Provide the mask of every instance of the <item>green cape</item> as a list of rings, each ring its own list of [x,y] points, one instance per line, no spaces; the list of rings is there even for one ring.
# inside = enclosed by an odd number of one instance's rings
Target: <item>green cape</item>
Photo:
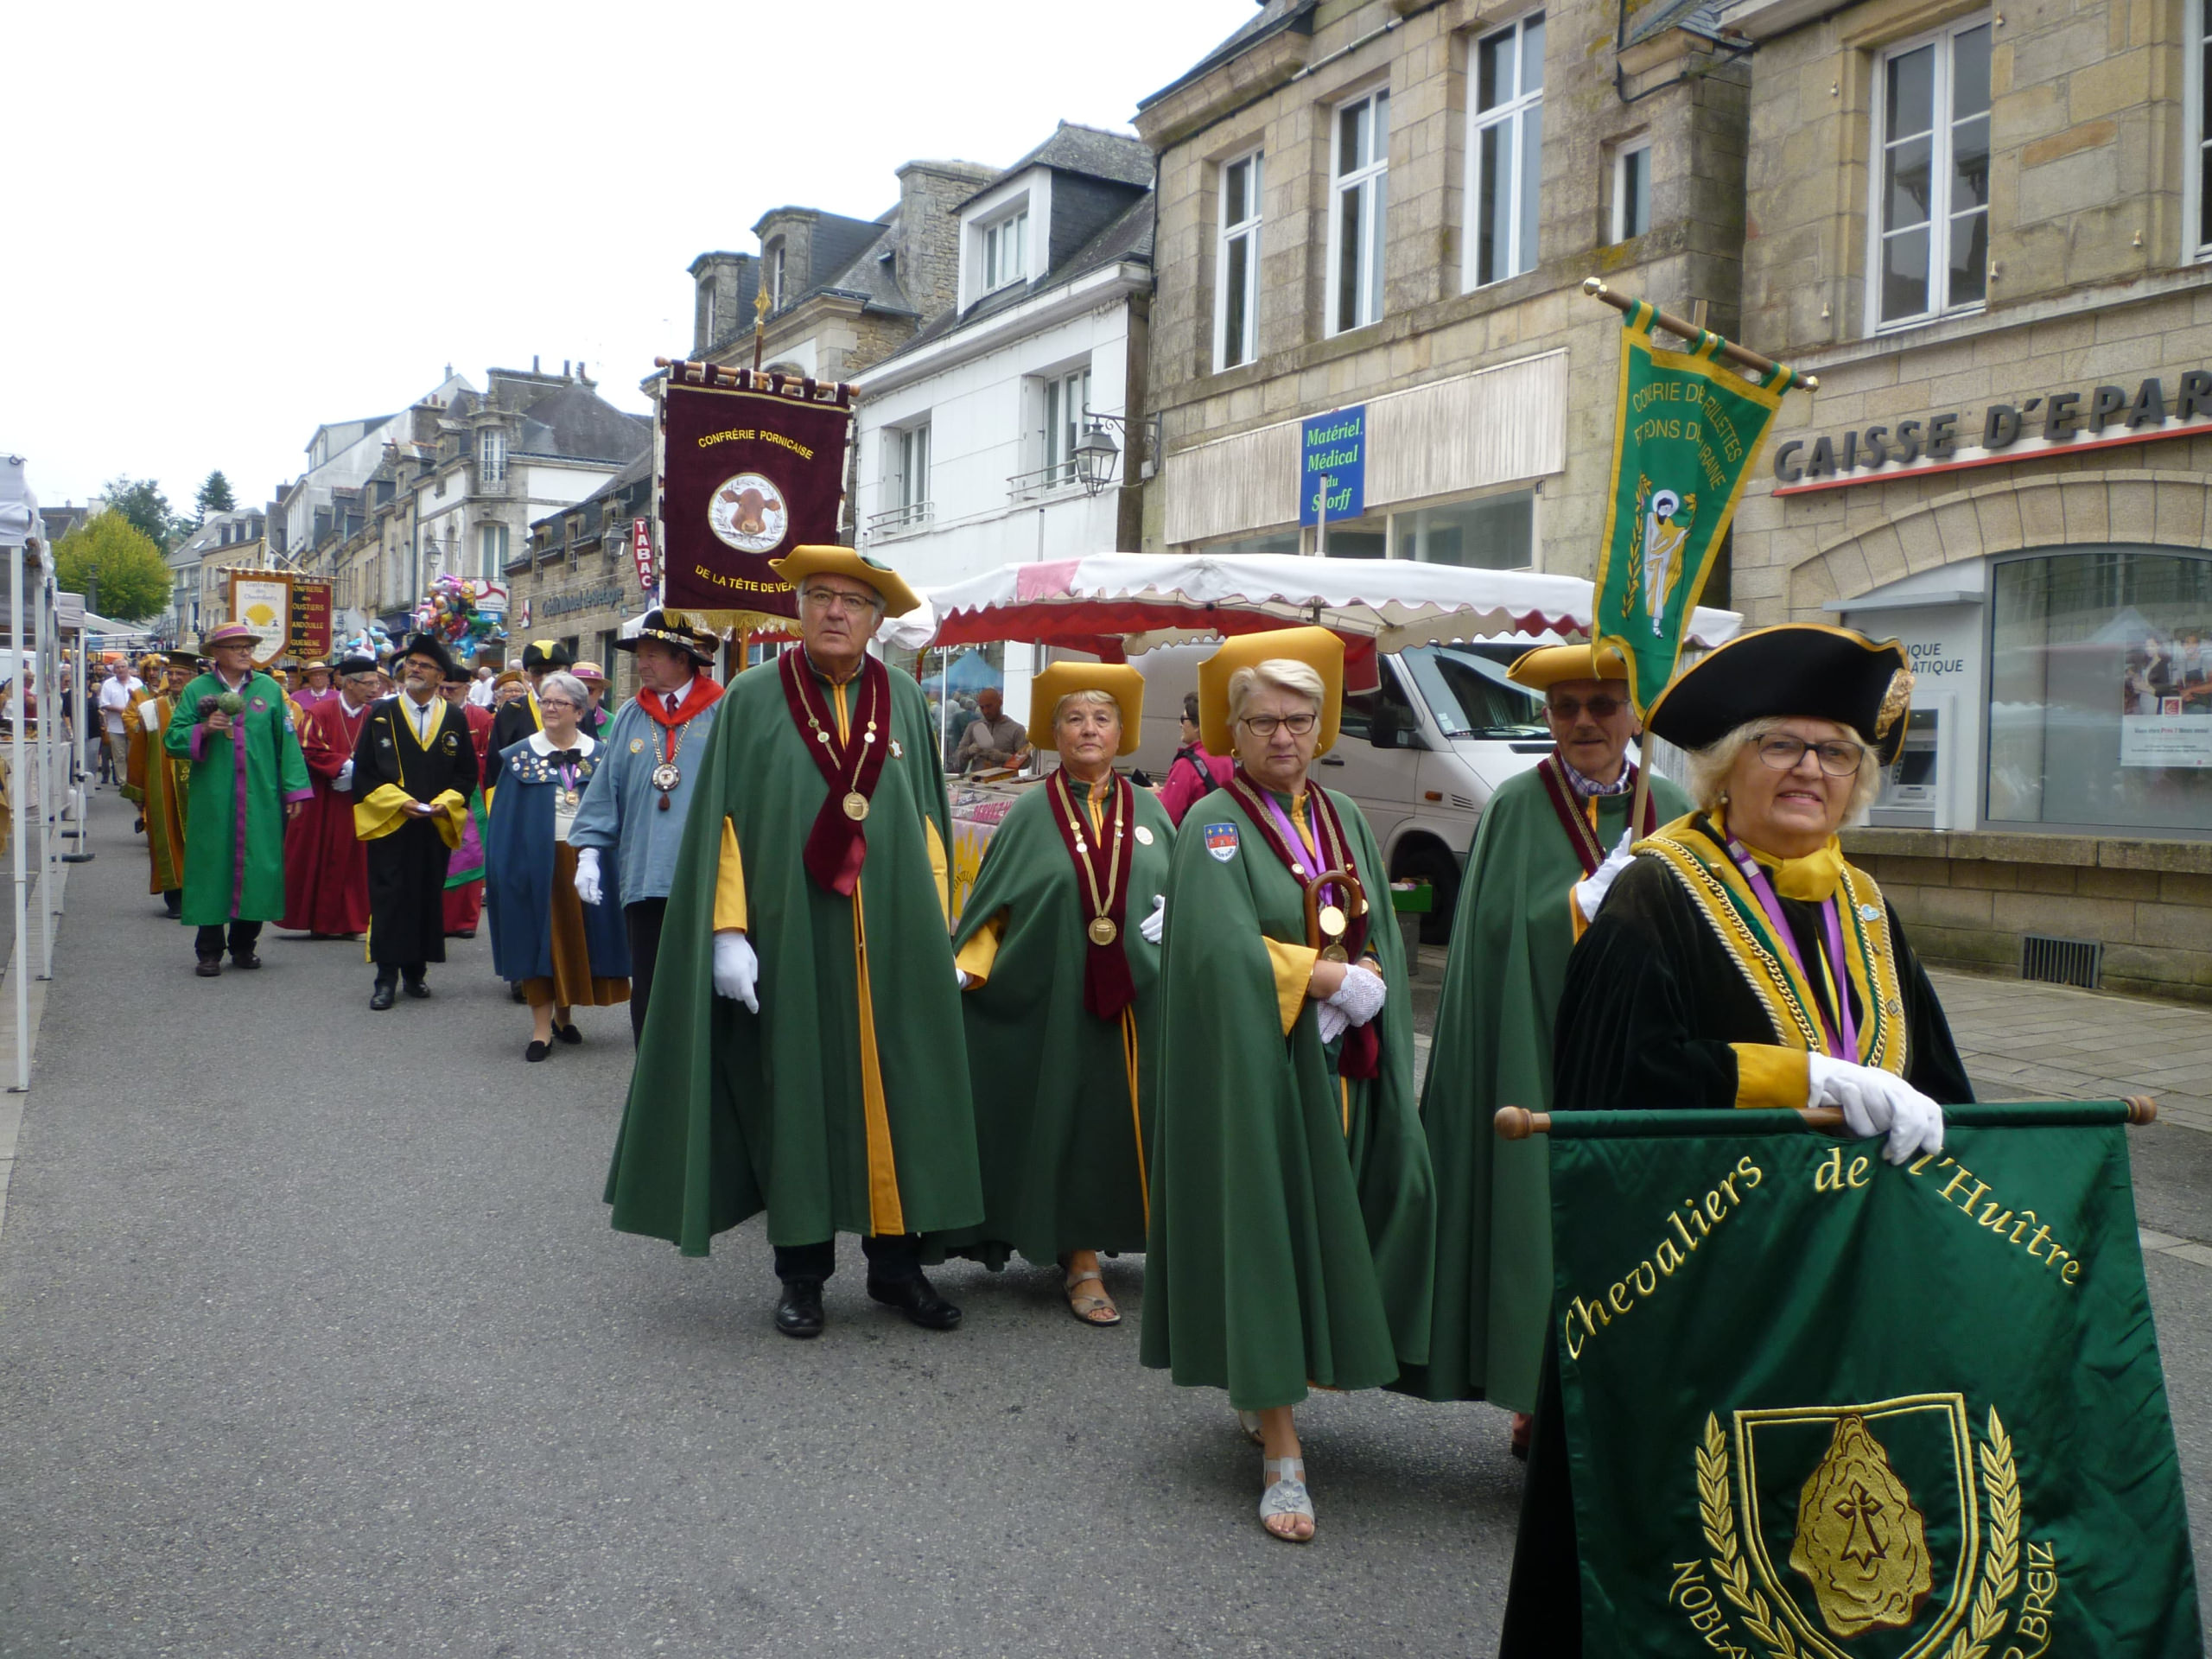
[[[827,791],[772,662],[742,674],[726,692],[700,767],[668,903],[648,1014],[606,1190],[615,1228],[670,1240],[688,1255],[707,1255],[711,1236],[766,1209],[770,1242],[791,1246],[874,1231],[854,910],[861,907],[873,992],[873,1019],[902,1227],[911,1234],[969,1228],[983,1218],[958,988],[925,826],[949,848],[947,802],[924,697],[911,677],[891,672],[893,757],[886,760],[866,822],[867,855],[855,899],[818,887],[802,868],[802,849]],[[712,990],[713,923],[722,823],[731,823],[744,865],[750,937],[760,961],[758,1015]]]
[[[285,694],[272,677],[256,671],[238,689],[247,703],[241,714],[247,759],[243,850],[238,844],[233,735],[205,732],[198,761],[191,761],[192,741],[203,700],[219,696],[227,689],[213,671],[197,677],[182,690],[163,735],[167,753],[191,764],[185,817],[186,847],[181,921],[190,926],[217,925],[233,919],[274,921],[284,913],[285,802],[309,791],[309,779]]]
[[[1538,772],[1529,770],[1501,785],[1484,811],[1461,888],[1421,1099],[1421,1113],[1440,1193],[1433,1314],[1429,1363],[1401,1378],[1402,1389],[1435,1401],[1485,1398],[1514,1409],[1533,1411],[1552,1294],[1551,1212],[1545,1142],[1498,1142],[1492,1119],[1502,1105],[1550,1109],[1554,1019],[1574,941],[1568,891],[1584,873]],[[1609,853],[1628,824],[1630,796],[1598,797],[1599,842]],[[1661,825],[1691,810],[1680,787],[1655,774],[1650,788]]]
[[[1160,947],[1145,943],[1137,928],[1166,889],[1175,829],[1149,790],[1135,789],[1135,823],[1151,836],[1132,841],[1123,943],[1135,988],[1139,1088],[1134,1118],[1122,1020],[1103,1020],[1084,1008],[1085,927],[1095,912],[1058,826],[1048,787],[1037,785],[1014,804],[989,841],[953,944],[957,950],[996,915],[1006,920],[989,979],[963,999],[985,1211],[982,1227],[940,1245],[1000,1265],[1011,1248],[1041,1266],[1077,1249],[1137,1253],[1146,1247],[1146,1168],[1153,1117]],[[1071,783],[1078,803],[1089,794],[1086,785]]]
[[[1304,944],[1303,891],[1231,796],[1217,791],[1192,809],[1179,834],[1170,876],[1152,1198],[1141,1337],[1143,1363],[1170,1370],[1177,1384],[1223,1387],[1240,1409],[1295,1404],[1312,1382],[1339,1390],[1382,1385],[1427,1356],[1434,1196],[1414,1098],[1410,996],[1380,849],[1351,799],[1331,791],[1377,922],[1368,940],[1386,976],[1379,1076],[1348,1084],[1350,1136],[1333,1046],[1325,1050],[1311,1001],[1282,1036],[1271,962],[1262,938]]]

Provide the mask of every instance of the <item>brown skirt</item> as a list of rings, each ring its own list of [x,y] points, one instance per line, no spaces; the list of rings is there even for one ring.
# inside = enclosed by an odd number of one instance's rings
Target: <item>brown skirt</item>
[[[627,1001],[630,995],[628,978],[592,976],[580,900],[574,887],[576,853],[567,842],[556,844],[550,906],[550,953],[553,975],[527,978],[522,982],[526,1000],[531,1007],[606,1007]]]

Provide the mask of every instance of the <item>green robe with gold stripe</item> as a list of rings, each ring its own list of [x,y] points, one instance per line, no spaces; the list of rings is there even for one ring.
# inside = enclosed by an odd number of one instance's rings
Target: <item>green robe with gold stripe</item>
[[[865,862],[852,898],[819,887],[803,868],[803,847],[828,791],[772,662],[738,677],[724,696],[700,767],[661,934],[654,988],[606,1190],[615,1228],[671,1241],[686,1255],[707,1255],[712,1236],[766,1210],[769,1241],[780,1246],[820,1243],[837,1234],[936,1233],[974,1226],[983,1219],[962,1015],[944,906],[949,812],[927,704],[910,676],[890,673],[892,747],[870,803]],[[716,912],[746,929],[759,959],[758,1014],[712,988]],[[821,684],[834,710],[850,689]]]
[[[1350,798],[1330,791],[1374,910],[1367,948],[1378,960],[1389,990],[1379,1025],[1380,1074],[1350,1081],[1337,1073],[1339,1043],[1323,1046],[1314,1003],[1302,995],[1316,953],[1306,945],[1302,888],[1232,796],[1218,791],[1193,807],[1179,830],[1169,881],[1157,1118],[1141,1338],[1141,1360],[1183,1385],[1226,1388],[1232,1405],[1251,1410],[1297,1403],[1311,1382],[1339,1390],[1383,1385],[1427,1356],[1435,1197],[1414,1090],[1411,1006],[1400,936],[1387,899],[1387,867],[1368,823]]]
[[[1123,938],[1135,999],[1111,1022],[1088,1012],[1084,1001],[1088,924],[1096,912],[1057,824],[1052,791],[1040,784],[1015,803],[990,840],[954,941],[961,966],[985,977],[963,996],[986,1211],[982,1228],[938,1245],[999,1265],[1013,1249],[1041,1266],[1077,1249],[1135,1253],[1145,1249],[1147,1173],[1158,1033],[1160,946],[1147,943],[1137,930],[1166,888],[1175,829],[1151,791],[1136,788]],[[1071,794],[1087,810],[1090,786],[1071,780]]]

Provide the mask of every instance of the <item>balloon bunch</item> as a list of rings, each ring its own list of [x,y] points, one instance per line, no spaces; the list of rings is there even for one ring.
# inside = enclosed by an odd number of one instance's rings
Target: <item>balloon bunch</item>
[[[491,583],[442,574],[435,579],[430,591],[418,601],[413,619],[416,626],[441,639],[459,661],[472,662],[485,643],[503,640],[507,637],[498,619],[484,613],[478,605],[490,592]]]
[[[382,663],[394,648],[395,643],[380,623],[372,620],[368,626],[335,642],[335,655],[340,657],[355,655],[369,657]]]

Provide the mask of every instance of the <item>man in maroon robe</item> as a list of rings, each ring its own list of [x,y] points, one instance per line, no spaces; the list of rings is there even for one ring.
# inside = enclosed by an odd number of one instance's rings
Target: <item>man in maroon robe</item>
[[[299,735],[310,776],[312,797],[289,826],[285,849],[286,905],[279,927],[324,938],[358,936],[368,927],[369,910],[365,847],[356,836],[351,785],[353,753],[377,687],[376,664],[367,657],[347,657],[338,666],[339,684],[332,695],[308,709]]]

